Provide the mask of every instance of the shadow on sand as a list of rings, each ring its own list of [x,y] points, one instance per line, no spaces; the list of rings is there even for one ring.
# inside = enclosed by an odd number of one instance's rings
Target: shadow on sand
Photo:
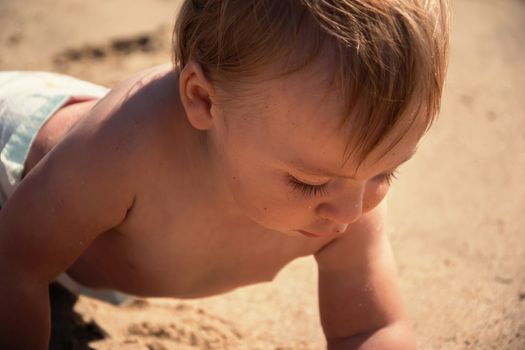
[[[88,344],[93,341],[106,338],[106,332],[93,321],[85,322],[79,314],[74,311],[74,306],[79,298],[57,283],[54,283],[49,286],[49,290],[51,309],[51,317],[52,325],[51,338],[49,350],[94,350]]]

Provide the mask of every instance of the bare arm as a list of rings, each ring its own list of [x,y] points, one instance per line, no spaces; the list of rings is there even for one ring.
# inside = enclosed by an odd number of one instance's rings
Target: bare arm
[[[329,350],[342,349],[378,350],[385,349],[415,349],[415,340],[406,314],[404,310],[396,279],[395,263],[388,239],[384,233],[384,218],[387,210],[384,202],[348,228],[347,232],[327,245],[316,254],[319,273],[319,302],[322,326],[326,336]]]
[[[0,286],[0,349],[47,349],[49,338],[50,322],[48,284],[73,263],[98,235],[122,222],[133,201],[133,186],[129,178],[129,156],[125,156],[127,141],[114,132],[116,127],[102,121],[102,115],[109,113],[103,103],[94,109],[89,117],[82,120],[28,175],[21,183],[0,213],[0,275],[2,279]]]

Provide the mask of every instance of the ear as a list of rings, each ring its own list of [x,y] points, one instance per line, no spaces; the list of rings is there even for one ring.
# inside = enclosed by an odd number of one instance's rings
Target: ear
[[[205,75],[200,64],[190,60],[182,70],[179,77],[179,88],[181,100],[185,110],[187,118],[194,128],[201,130],[207,130],[213,126],[213,119],[211,111],[212,105],[212,97],[215,96],[214,89],[212,84]]]

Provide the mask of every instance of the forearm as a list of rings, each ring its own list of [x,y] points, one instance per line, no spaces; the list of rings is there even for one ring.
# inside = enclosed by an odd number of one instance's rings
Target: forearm
[[[2,284],[0,287],[0,349],[28,349],[43,350],[48,348],[50,329],[50,314],[48,289],[47,285],[38,285],[20,282],[7,277],[5,273],[2,278]]]
[[[411,328],[407,323],[400,323],[398,324],[390,325],[373,332],[363,333],[347,338],[327,339],[327,350],[416,350],[416,344],[415,337]]]

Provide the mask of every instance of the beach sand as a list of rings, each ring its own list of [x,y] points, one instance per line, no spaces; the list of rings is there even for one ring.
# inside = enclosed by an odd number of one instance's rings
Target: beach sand
[[[390,196],[390,235],[399,267],[401,288],[416,331],[420,349],[525,349],[525,59],[525,2],[518,0],[455,0],[452,5],[452,36],[449,74],[440,118],[423,142],[415,158],[402,168]],[[316,292],[316,267],[313,258],[302,258],[285,267],[273,282],[239,289],[228,294],[197,300],[143,299],[118,307],[82,296],[77,299],[54,285],[52,289],[54,320],[53,349],[141,350],[196,349],[323,349],[324,341],[319,322]],[[170,61],[171,28],[179,1],[151,0],[88,2],[77,0],[1,0],[0,8],[0,70],[45,70],[61,72],[109,86],[143,68]]]

